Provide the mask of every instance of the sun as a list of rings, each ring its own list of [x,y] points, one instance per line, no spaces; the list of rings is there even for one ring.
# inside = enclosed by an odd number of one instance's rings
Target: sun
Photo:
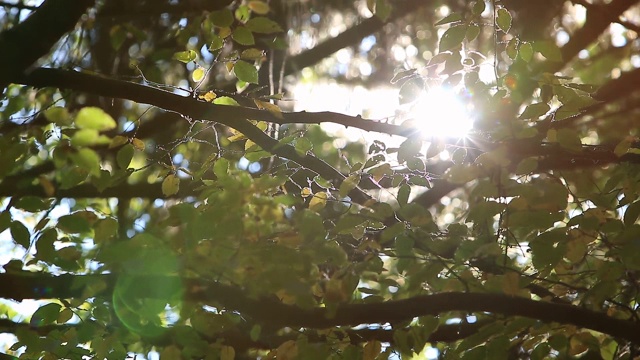
[[[414,120],[411,124],[422,132],[425,137],[448,138],[464,138],[473,127],[473,121],[470,106],[461,101],[460,96],[451,90],[440,87],[434,87],[425,92],[418,98],[410,112],[411,116]]]

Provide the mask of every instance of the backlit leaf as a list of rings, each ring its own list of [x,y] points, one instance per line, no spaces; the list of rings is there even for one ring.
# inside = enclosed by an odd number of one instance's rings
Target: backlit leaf
[[[272,20],[265,17],[256,17],[251,19],[245,24],[246,28],[255,33],[269,34],[283,31],[281,27],[277,23]]]
[[[511,27],[512,19],[511,15],[508,10],[507,11],[505,8],[501,8],[497,10],[496,23],[500,29],[501,30],[506,33],[508,33]]]
[[[93,129],[99,131],[104,131],[114,129],[117,125],[114,119],[102,109],[95,107],[83,107],[78,113],[75,120],[75,123],[78,128],[85,129]]]
[[[241,26],[239,26],[232,32],[231,36],[233,40],[242,45],[250,46],[255,44],[255,40],[253,34],[250,30],[245,27]]]
[[[443,34],[440,40],[439,47],[439,51],[442,52],[455,49],[457,47],[461,44],[465,37],[467,32],[467,25],[458,25],[450,28]]]
[[[197,57],[197,53],[193,50],[188,50],[186,51],[178,52],[174,53],[173,58],[179,61],[184,63],[188,63],[195,60]]]
[[[234,71],[239,80],[246,81],[244,82],[258,84],[258,72],[255,66],[246,62],[242,60],[238,60],[234,66]]]
[[[263,1],[249,1],[248,5],[247,5],[250,10],[255,13],[261,15],[265,15],[269,13],[270,9],[269,4]]]
[[[170,196],[176,194],[179,190],[180,179],[174,174],[170,174],[163,180],[162,185],[162,191],[165,196]]]

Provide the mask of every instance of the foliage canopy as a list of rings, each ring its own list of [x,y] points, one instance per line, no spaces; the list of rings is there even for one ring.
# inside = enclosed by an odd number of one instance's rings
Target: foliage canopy
[[[0,1],[0,86],[4,89],[0,110],[0,240],[3,249],[0,297],[9,300],[42,299],[33,314],[21,314],[13,301],[1,302],[0,331],[16,335],[6,352],[24,359],[117,359],[159,353],[161,359],[355,359],[410,358],[428,349],[442,359],[559,358],[633,359],[640,354],[640,225],[639,110],[640,96],[639,11],[633,0],[435,1],[153,0],[46,0],[40,3]],[[371,119],[365,114],[298,111],[292,89],[324,82],[363,89],[391,86],[397,95],[384,99],[399,111],[389,119]],[[452,109],[435,109],[429,114],[411,112],[425,90],[438,87],[451,89],[472,112],[475,127],[463,138],[431,137],[424,121],[447,122]],[[362,131],[356,138],[326,125],[330,123]],[[327,110],[335,99],[316,99]]]

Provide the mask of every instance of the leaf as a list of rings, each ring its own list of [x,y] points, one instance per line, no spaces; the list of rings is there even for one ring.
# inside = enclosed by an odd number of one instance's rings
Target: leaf
[[[77,212],[72,214],[63,216],[58,219],[58,222],[56,227],[65,232],[71,234],[81,234],[90,232],[92,228],[90,223],[86,217],[83,212]]]
[[[250,19],[251,15],[251,14],[249,6],[245,5],[241,5],[235,10],[234,14],[236,19],[240,22],[244,24],[245,23]]]
[[[631,147],[632,143],[636,141],[636,138],[634,137],[629,136],[624,139],[618,143],[614,149],[614,154],[618,157],[620,157],[627,153],[628,151]]]
[[[178,52],[174,53],[173,57],[174,59],[184,63],[188,63],[195,60],[197,57],[197,53],[193,50],[188,50],[186,51]]]
[[[439,51],[442,52],[452,50],[456,48],[461,44],[465,37],[467,32],[467,25],[458,25],[450,28],[443,34],[440,40],[439,47]]]
[[[86,170],[90,174],[99,177],[100,175],[100,158],[96,152],[91,149],[87,148],[83,148],[78,150],[76,154],[71,154],[70,156],[73,162],[80,168]]]
[[[233,360],[235,357],[235,351],[233,347],[229,346],[222,346],[221,350],[220,351],[220,360]]]
[[[256,17],[251,19],[245,24],[246,28],[255,33],[269,34],[283,31],[281,27],[275,22],[265,17]]]
[[[475,1],[472,8],[472,13],[477,16],[481,15],[485,10],[486,6],[485,1],[483,0],[477,0],[479,1]]]
[[[238,60],[234,66],[234,71],[238,79],[249,83],[258,84],[258,72],[255,66],[246,62],[242,60]]]
[[[44,113],[45,118],[49,121],[61,126],[67,126],[72,124],[72,120],[67,109],[63,107],[49,107]]]
[[[529,174],[533,172],[537,169],[538,165],[538,160],[534,157],[529,157],[520,161],[517,166],[515,171],[516,175],[525,175]]]
[[[191,77],[194,82],[199,82],[204,78],[205,74],[205,70],[201,67],[198,66],[198,67],[192,72]]]
[[[506,50],[505,50],[510,59],[514,60],[517,58],[518,54],[518,39],[514,37],[507,43]]]
[[[239,26],[232,32],[231,36],[233,40],[242,45],[249,46],[253,45],[255,44],[255,40],[253,34],[250,30],[245,27],[241,26]]]
[[[470,24],[468,27],[466,34],[466,37],[467,41],[472,41],[477,38],[480,33],[480,28],[478,25],[474,24]]]
[[[221,49],[224,45],[224,41],[221,37],[216,34],[212,34],[211,37],[212,39],[211,43],[209,47],[209,51],[215,51]]]
[[[243,50],[240,56],[241,59],[254,61],[259,60],[264,56],[264,51],[260,49],[255,48],[251,48],[249,49]]]
[[[563,147],[569,150],[575,151],[579,151],[582,149],[582,145],[581,140],[578,134],[575,130],[567,128],[563,128],[558,130],[556,136],[557,140],[561,147]]]
[[[170,174],[163,180],[162,185],[162,193],[166,196],[171,196],[177,193],[179,190],[180,179],[174,174]]]
[[[122,169],[127,169],[133,157],[135,150],[132,144],[128,144],[124,146],[117,152],[116,158],[116,162],[119,168]]]
[[[407,205],[411,190],[410,186],[408,184],[404,184],[402,185],[401,185],[398,191],[397,200],[400,206],[403,207],[401,206]]]
[[[447,24],[459,21],[463,19],[462,15],[458,13],[452,13],[447,16],[434,24],[436,26]]]
[[[53,324],[55,322],[62,307],[60,304],[54,303],[49,303],[40,307],[35,311],[30,320],[30,325],[36,327]]]
[[[56,322],[59,324],[63,324],[67,322],[72,318],[74,314],[72,310],[68,308],[63,308],[58,315]]]
[[[75,124],[78,128],[83,129],[93,129],[99,131],[113,130],[117,125],[117,124],[113,118],[103,110],[99,108],[95,107],[84,107],[78,113],[75,120]]]
[[[270,9],[270,8],[269,4],[263,1],[249,1],[248,5],[247,5],[250,10],[255,13],[261,15],[265,15],[269,13]]]
[[[234,22],[234,17],[229,9],[226,8],[224,9],[212,12],[209,15],[209,19],[214,26],[222,28],[226,28],[230,27]]]
[[[322,210],[326,205],[328,196],[327,192],[319,192],[315,194],[314,194],[309,203],[309,209],[313,211],[318,212]]]
[[[533,49],[541,53],[544,57],[550,61],[558,62],[562,62],[563,60],[561,51],[555,43],[551,41],[545,40],[543,41],[537,41],[533,42]]]
[[[20,245],[26,249],[28,249],[30,245],[30,233],[26,226],[21,222],[17,220],[11,221],[10,228],[11,237],[13,238],[14,242]]]
[[[237,101],[230,97],[224,96],[220,96],[222,97],[215,98],[213,101],[214,104],[220,105],[239,106],[239,104]]]
[[[386,22],[391,13],[392,9],[392,8],[389,3],[388,0],[372,0],[375,1],[373,8],[373,11],[372,11],[375,15],[377,17],[384,22]]]
[[[509,12],[509,11],[504,8],[497,9],[496,23],[499,28],[505,33],[508,33],[511,27],[512,22],[512,18],[510,13]]]
[[[550,109],[549,104],[543,102],[539,103],[532,104],[527,106],[523,112],[519,117],[521,119],[536,119],[546,114]]]
[[[139,151],[143,151],[145,148],[145,144],[143,140],[137,138],[133,138],[131,141],[131,142],[135,149]]]
[[[522,60],[528,63],[532,60],[533,56],[533,46],[528,42],[522,42],[519,49],[519,54]]]
[[[98,130],[92,129],[81,129],[74,133],[71,139],[71,145],[77,148],[110,143],[111,141],[107,136],[99,134]]]

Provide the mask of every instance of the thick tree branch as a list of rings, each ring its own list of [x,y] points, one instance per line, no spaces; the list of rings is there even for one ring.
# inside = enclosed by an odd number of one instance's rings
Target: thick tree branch
[[[511,316],[521,316],[536,319],[544,322],[568,324],[597,331],[640,344],[640,323],[613,318],[602,313],[571,305],[539,301],[501,294],[452,292],[418,296],[402,300],[363,304],[346,304],[338,306],[335,312],[329,313],[326,308],[303,309],[295,306],[283,304],[271,297],[255,298],[249,296],[237,287],[214,282],[191,279],[182,279],[186,300],[217,304],[240,312],[245,316],[274,328],[290,327],[297,328],[327,328],[337,326],[357,326],[363,324],[377,324],[402,322],[419,316],[432,315],[453,311],[478,312],[486,312]],[[0,283],[7,284],[0,288],[0,297],[15,299],[69,298],[86,296],[85,285],[98,281],[107,284],[104,290],[91,296],[110,293],[117,279],[116,275],[63,275],[55,277],[33,273],[22,274],[6,273],[0,275]],[[128,295],[153,298],[157,295],[158,285],[169,278],[157,277],[138,277],[133,280],[136,286],[129,287],[136,293]]]
[[[23,22],[10,29],[0,33],[0,82],[1,89],[10,81],[9,77],[22,73],[26,70],[40,58],[48,53],[52,47],[64,34],[73,29],[75,25],[86,10],[90,6],[96,1],[92,0],[47,0],[32,14]]]
[[[107,97],[125,99],[156,106],[167,110],[176,112],[191,118],[215,121],[230,127],[242,133],[265,150],[273,154],[295,162],[315,172],[326,179],[334,181],[337,187],[344,180],[345,176],[322,160],[310,154],[301,155],[292,146],[281,143],[265,134],[246,119],[272,121],[278,118],[267,111],[242,107],[217,105],[199,101],[193,98],[183,97],[169,92],[129,82],[110,79],[88,74],[62,70],[39,68],[24,76],[18,74],[10,80],[14,82],[39,87],[55,87],[85,92]],[[368,200],[369,196],[360,189],[355,187],[349,194],[354,201],[362,203]]]

